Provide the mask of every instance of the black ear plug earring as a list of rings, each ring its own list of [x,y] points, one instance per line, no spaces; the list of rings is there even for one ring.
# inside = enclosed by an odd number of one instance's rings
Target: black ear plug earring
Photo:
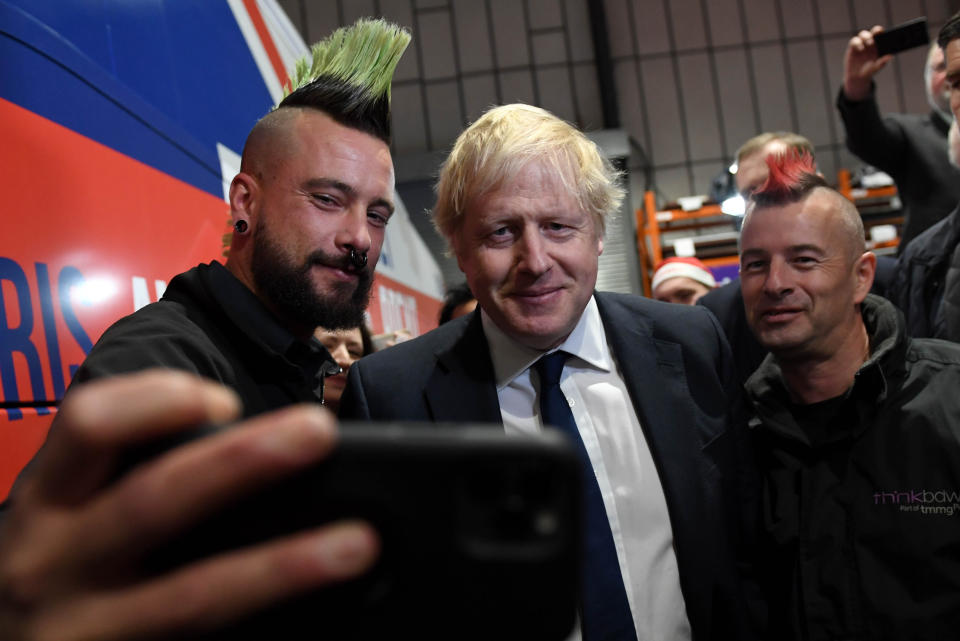
[[[238,234],[243,234],[247,231],[248,227],[248,223],[244,220],[239,220],[235,222],[234,228]]]

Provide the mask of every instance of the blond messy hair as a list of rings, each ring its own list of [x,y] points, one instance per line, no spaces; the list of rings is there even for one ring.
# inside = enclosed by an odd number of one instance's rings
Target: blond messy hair
[[[802,135],[786,131],[763,132],[747,140],[737,151],[735,156],[738,164],[745,158],[761,151],[770,143],[776,141],[780,142],[788,149],[801,154],[805,152],[815,157],[815,149],[811,141]]]
[[[604,232],[607,218],[617,211],[626,193],[619,185],[620,174],[600,152],[597,146],[575,127],[541,108],[523,104],[512,104],[489,109],[460,135],[441,169],[436,188],[437,200],[433,213],[433,223],[449,244],[460,225],[464,212],[472,200],[495,190],[533,161],[543,162],[554,169],[561,182],[583,211],[590,214],[600,235]]]

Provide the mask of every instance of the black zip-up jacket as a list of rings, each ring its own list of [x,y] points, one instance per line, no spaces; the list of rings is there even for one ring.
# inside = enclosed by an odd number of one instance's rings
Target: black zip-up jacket
[[[906,248],[899,257],[894,279],[887,297],[901,308],[906,318],[906,329],[909,336],[940,338],[960,343],[960,205],[949,216],[915,238]]]
[[[72,385],[97,378],[158,367],[187,371],[221,383],[235,390],[242,400],[244,418],[300,402],[319,402],[322,397],[322,374],[329,369],[340,370],[320,341],[311,339],[309,343],[299,340],[283,327],[253,293],[215,260],[174,277],[161,299],[116,322],[101,337],[75,375]]]
[[[906,338],[901,314],[886,300],[870,294],[861,309],[870,340],[871,355],[857,373],[852,386],[840,398],[802,407],[791,402],[775,359],[770,355],[745,385],[757,412],[752,431],[763,476],[765,585],[770,604],[770,639],[939,641],[960,638],[960,345],[938,340]]]

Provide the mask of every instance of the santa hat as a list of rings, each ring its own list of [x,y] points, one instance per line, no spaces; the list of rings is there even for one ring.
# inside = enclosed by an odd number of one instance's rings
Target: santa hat
[[[667,280],[678,277],[686,277],[698,282],[712,289],[717,285],[715,279],[707,267],[698,259],[691,257],[673,257],[663,261],[657,266],[652,280],[651,291],[655,290],[661,284]]]

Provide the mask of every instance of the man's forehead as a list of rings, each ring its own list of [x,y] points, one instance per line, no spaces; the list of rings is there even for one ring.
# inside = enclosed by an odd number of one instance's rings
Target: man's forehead
[[[685,276],[674,276],[669,278],[657,287],[656,293],[661,293],[672,292],[676,290],[684,289],[695,290],[708,288],[704,284]]]
[[[322,336],[334,338],[349,342],[355,339],[359,340],[361,337],[361,332],[359,328],[355,327],[354,328],[331,330],[321,328],[320,332]]]
[[[751,192],[761,185],[765,181],[767,174],[767,167],[761,162],[762,156],[759,152],[746,157],[738,163],[738,170],[735,177],[736,190],[746,198],[749,194],[744,192]]]
[[[770,155],[786,151],[786,146],[781,140],[774,140],[767,143],[760,149],[743,157],[738,164],[737,178],[736,182],[740,191],[749,186],[758,187],[757,181],[763,182],[768,174],[766,159]]]
[[[289,160],[297,161],[305,167],[309,166],[312,173],[318,162],[325,167],[337,167],[343,162],[368,164],[371,173],[383,171],[387,173],[389,194],[385,193],[380,196],[392,200],[394,177],[393,161],[388,145],[373,135],[339,123],[324,112],[313,109],[302,109],[289,128],[285,142],[289,142],[289,148],[279,151]],[[311,174],[308,178],[338,179],[338,176],[315,176]]]
[[[384,141],[369,133],[341,123],[321,110],[313,109],[302,109],[294,121],[295,125],[290,130],[290,137],[306,138],[320,144],[337,145],[356,145],[358,141],[363,141],[363,147],[376,149],[376,154],[383,154],[390,158],[390,148]]]
[[[765,163],[766,157],[772,154],[786,152],[787,146],[781,139],[775,139],[769,141],[761,148],[747,155],[741,160],[741,164],[744,162],[750,163],[761,162]]]
[[[468,213],[472,210],[475,215],[502,214],[519,207],[525,210],[540,210],[551,211],[579,209],[576,199],[560,176],[543,162],[533,161],[522,165],[514,174],[504,176],[497,183],[470,199],[471,206],[467,208]]]

